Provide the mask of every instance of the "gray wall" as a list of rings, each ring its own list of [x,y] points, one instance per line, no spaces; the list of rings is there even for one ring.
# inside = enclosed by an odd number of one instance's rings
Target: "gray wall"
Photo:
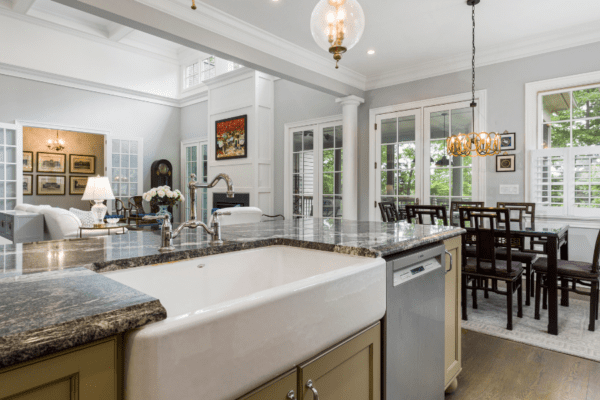
[[[200,103],[195,104],[181,108],[181,140],[184,140],[200,138],[206,138],[208,134],[208,100]]]
[[[112,136],[118,138],[128,138],[141,137],[144,141],[144,159],[143,166],[144,190],[150,189],[150,167],[153,161],[164,158],[172,161],[174,172],[174,186],[178,188],[180,180],[180,128],[181,114],[179,108],[167,106],[82,90],[25,79],[0,75],[0,122],[12,123],[16,120],[23,120],[79,127],[87,127],[111,131]],[[68,147],[65,152],[69,152]]]
[[[524,195],[525,162],[524,143],[525,115],[525,83],[596,71],[600,70],[600,43],[592,44],[478,68],[476,86],[476,90],[487,89],[487,131],[516,132],[516,151],[509,152],[516,155],[516,173],[495,173],[495,157],[487,157],[486,204],[494,204],[498,201],[524,201]],[[359,205],[359,219],[364,220],[368,219],[369,141],[369,109],[457,94],[470,91],[471,71],[460,72],[365,92],[365,102],[359,110]],[[517,196],[498,195],[499,184],[519,183],[521,193]]]
[[[274,111],[275,136],[274,141],[274,162],[275,168],[274,175],[275,191],[274,202],[276,214],[283,214],[284,210],[284,157],[285,153],[284,148],[284,124],[325,117],[342,113],[342,107],[335,102],[336,97],[313,89],[302,86],[292,82],[281,79],[275,82],[274,90],[275,94],[274,101],[275,106]]]

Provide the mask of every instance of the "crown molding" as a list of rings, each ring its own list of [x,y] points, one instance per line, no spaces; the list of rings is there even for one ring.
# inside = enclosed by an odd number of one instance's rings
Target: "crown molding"
[[[0,63],[0,75],[4,75],[46,83],[82,90],[130,99],[179,108],[184,107],[204,101],[208,101],[208,90],[206,89],[178,99],[164,96],[156,95],[110,85],[103,84],[41,71],[34,70],[23,67]]]
[[[334,69],[332,60],[283,39],[209,5],[202,1],[197,2],[197,9],[190,13],[189,4],[173,0],[134,0],[137,2],[173,16],[189,23],[193,24],[270,55],[290,62],[361,90],[365,90],[366,76],[343,66],[338,69]]]
[[[496,46],[482,50],[477,51],[476,66],[481,67],[566,49],[596,42],[600,42],[600,30],[597,22],[589,24],[579,25],[571,28],[554,31],[552,33],[533,36],[510,43]],[[425,63],[410,66],[367,78],[366,90],[372,90],[466,70],[471,68],[471,62],[470,53],[466,52],[451,57],[447,57]]]

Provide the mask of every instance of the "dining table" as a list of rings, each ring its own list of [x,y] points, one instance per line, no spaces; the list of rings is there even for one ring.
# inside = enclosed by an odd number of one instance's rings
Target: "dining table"
[[[510,228],[512,239],[517,239],[512,247],[518,247],[519,251],[538,254],[547,256],[548,262],[547,274],[548,304],[548,333],[554,335],[558,335],[559,331],[558,326],[558,294],[559,293],[557,259],[569,260],[568,247],[568,239],[569,225],[565,223],[549,222],[541,222],[537,221],[532,224],[525,221],[519,222],[510,222]],[[568,292],[564,292],[561,298],[561,306],[568,306]],[[458,213],[451,218],[453,226],[461,226],[458,222]]]

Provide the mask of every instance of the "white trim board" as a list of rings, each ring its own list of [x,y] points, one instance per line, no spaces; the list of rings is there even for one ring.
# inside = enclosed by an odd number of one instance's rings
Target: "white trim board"
[[[23,67],[0,63],[0,75],[4,75],[67,87],[126,98],[141,101],[180,108],[205,101],[208,101],[208,90],[178,99],[171,98],[118,87],[60,75],[30,69]]]
[[[458,94],[435,98],[375,108],[369,110],[369,160],[368,165],[369,171],[369,200],[368,204],[370,221],[377,221],[377,208],[369,206],[375,202],[376,196],[375,182],[377,181],[376,171],[374,164],[377,158],[376,139],[377,132],[374,127],[378,115],[410,110],[412,109],[436,106],[461,102],[466,101],[470,101],[472,97],[471,93]],[[487,89],[475,91],[475,96],[478,100],[479,116],[479,124],[478,129],[481,131],[487,131]],[[487,172],[486,161],[484,157],[477,157],[473,160],[474,166],[476,162],[479,171],[478,188],[478,193],[473,196],[477,198],[486,199],[486,176]]]

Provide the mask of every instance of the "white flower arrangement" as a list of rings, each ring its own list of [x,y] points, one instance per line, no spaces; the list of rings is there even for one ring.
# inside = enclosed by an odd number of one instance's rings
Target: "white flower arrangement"
[[[150,190],[142,195],[143,199],[148,202],[155,202],[161,204],[166,204],[171,206],[175,206],[179,202],[185,201],[183,194],[178,190],[173,190],[168,186],[161,186],[159,187],[150,189]]]

